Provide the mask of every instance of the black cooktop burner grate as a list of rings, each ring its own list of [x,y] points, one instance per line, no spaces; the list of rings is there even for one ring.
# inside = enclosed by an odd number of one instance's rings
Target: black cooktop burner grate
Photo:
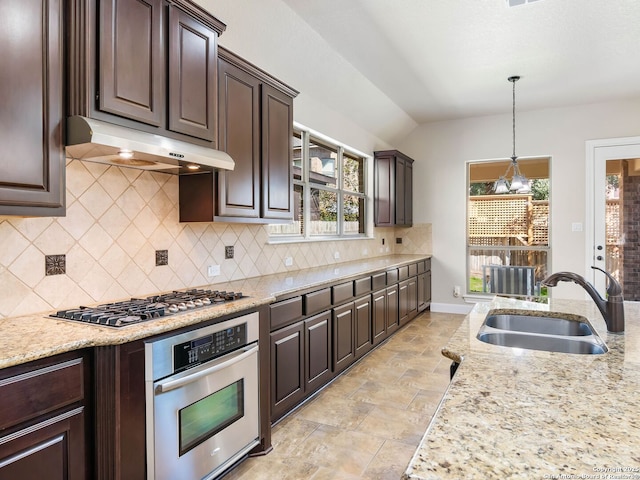
[[[49,316],[52,317],[114,327],[121,327],[139,323],[189,310],[226,303],[243,297],[242,292],[231,292],[214,290],[190,289],[142,298],[134,298],[130,300],[104,304],[92,307],[81,306],[76,308],[59,311]]]

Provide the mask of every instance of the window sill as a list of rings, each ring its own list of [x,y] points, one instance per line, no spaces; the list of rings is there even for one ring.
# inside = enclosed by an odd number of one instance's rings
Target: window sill
[[[333,236],[312,237],[306,238],[297,237],[279,238],[269,238],[266,243],[269,245],[303,243],[329,242],[363,240],[374,240],[374,236],[361,235],[353,236],[341,236],[343,237]]]

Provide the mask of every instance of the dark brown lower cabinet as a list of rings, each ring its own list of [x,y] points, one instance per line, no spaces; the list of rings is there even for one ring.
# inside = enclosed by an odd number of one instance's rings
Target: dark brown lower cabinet
[[[0,480],[27,479],[45,479],[76,480],[92,478],[88,456],[91,449],[90,415],[87,410],[90,399],[90,355],[85,352],[74,352],[0,370],[0,465]]]
[[[355,355],[358,359],[372,348],[372,303],[371,296],[369,295],[355,301],[354,305],[355,323],[354,321],[355,333],[354,337],[355,341]]]
[[[305,385],[307,394],[317,389],[329,381],[332,375],[331,362],[331,312],[327,311],[304,321],[305,345]]]
[[[426,272],[418,275],[417,280],[418,311],[422,311],[429,307],[431,300],[431,271]]]
[[[121,480],[137,478],[146,478],[146,448],[145,437],[146,419],[144,370],[145,366],[144,349],[144,342],[140,340],[135,342],[111,346],[96,347],[95,354],[96,402],[95,438],[96,464],[94,478],[98,480]]]
[[[393,285],[386,289],[387,304],[386,305],[387,316],[386,321],[386,332],[387,336],[393,333],[399,326],[399,290],[398,285]]]
[[[371,323],[372,327],[372,343],[374,346],[380,343],[399,327],[398,306],[398,286],[394,285],[378,291],[372,294],[372,306],[371,313],[372,319]]]
[[[304,368],[304,322],[299,322],[293,325],[278,330],[270,334],[271,352],[271,391],[272,419],[277,419],[292,408],[304,398],[305,391]]]
[[[405,324],[417,315],[417,302],[418,298],[417,283],[417,277],[411,277],[403,281],[398,284],[399,312],[400,327]]]
[[[344,281],[309,292],[300,292],[296,296],[283,299],[269,306],[270,350],[270,374],[271,422],[276,421],[290,411],[313,393],[326,384],[406,323],[418,314],[418,301],[424,301],[428,290],[426,284],[430,279],[430,272],[426,270],[427,263],[420,262],[351,281]],[[398,283],[400,270],[404,279]]]
[[[382,289],[372,294],[372,340],[374,345],[376,345],[386,338],[387,334],[386,328],[387,316],[387,289]]]
[[[68,480],[87,478],[82,457],[84,450],[84,426],[85,422],[84,407],[80,407],[73,410],[38,423],[15,433],[16,439],[0,445],[0,480],[26,479]]]
[[[354,334],[355,330],[354,321],[354,303],[351,302],[347,304],[333,309],[333,363],[335,372],[339,372],[351,364],[355,358],[355,349]]]

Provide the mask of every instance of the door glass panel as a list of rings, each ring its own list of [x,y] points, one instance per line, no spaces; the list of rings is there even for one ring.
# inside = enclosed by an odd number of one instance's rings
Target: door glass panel
[[[607,160],[606,164],[605,193],[605,270],[620,282],[624,292],[623,277],[623,246],[621,242],[623,233],[622,228],[622,221],[623,217],[621,195],[623,188],[623,163],[626,160]],[[597,256],[603,252],[596,252]]]
[[[178,411],[179,421],[179,455],[181,456],[209,438],[215,435],[236,421],[244,416],[244,380],[241,379],[216,392]]]

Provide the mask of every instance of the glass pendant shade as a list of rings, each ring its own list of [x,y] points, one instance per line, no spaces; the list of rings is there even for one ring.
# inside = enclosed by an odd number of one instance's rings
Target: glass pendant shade
[[[517,191],[522,188],[523,188],[523,176],[518,174],[514,174],[510,187],[511,192],[512,191]]]
[[[513,115],[512,119],[513,131],[513,153],[511,157],[512,162],[509,165],[504,175],[497,180],[494,185],[494,193],[501,194],[510,192],[519,193],[530,193],[531,190],[528,179],[521,173],[518,165],[515,146],[515,90],[515,82],[519,80],[520,76],[513,76],[508,78],[508,81],[513,84]],[[510,170],[513,170],[513,174],[511,182],[509,184],[506,179],[508,176]]]
[[[495,182],[494,186],[494,190],[496,194],[501,194],[506,193],[509,191],[509,187],[507,186],[507,182],[504,176],[502,176]]]
[[[530,185],[528,181],[526,181],[522,187],[523,188],[518,189],[517,192],[517,193],[522,194],[527,194],[531,193],[531,189]]]

